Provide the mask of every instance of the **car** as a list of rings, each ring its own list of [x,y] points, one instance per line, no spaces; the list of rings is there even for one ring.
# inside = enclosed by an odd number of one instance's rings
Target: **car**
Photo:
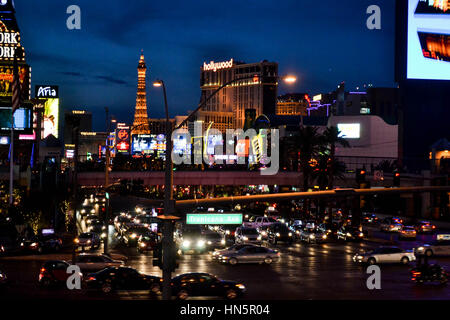
[[[95,273],[89,274],[86,278],[86,283],[87,289],[100,289],[102,292],[107,294],[119,290],[147,290],[152,293],[156,294],[161,292],[162,277],[143,274],[136,270],[130,267],[121,267],[108,267]]]
[[[174,277],[171,282],[172,290],[172,295],[181,300],[185,300],[190,296],[217,296],[232,300],[242,296],[246,290],[245,286],[241,283],[219,279],[215,276],[207,273],[186,273]]]
[[[347,226],[343,226],[338,230],[337,234],[337,238],[338,240],[349,241],[359,241],[363,240],[364,236],[364,233],[357,227]]]
[[[337,237],[337,233],[340,228],[340,226],[338,223],[334,222],[329,222],[325,223],[321,223],[316,227],[327,235],[327,239],[332,239],[332,238],[336,239]]]
[[[220,233],[213,231],[208,230],[203,232],[203,236],[205,243],[205,245],[208,251],[213,250],[219,248],[224,248],[226,245],[226,240]]]
[[[228,253],[237,251],[245,247],[256,246],[253,244],[245,243],[247,244],[235,244],[225,249],[219,250],[215,250],[211,255],[213,260],[219,260],[220,256],[224,254],[228,254]]]
[[[131,219],[129,218],[125,215],[120,215],[116,217],[115,216],[114,222],[114,226],[117,232],[120,232],[120,230],[122,226],[123,225],[132,223]]]
[[[238,227],[235,232],[235,243],[237,244],[252,243],[261,244],[262,240],[262,236],[261,236],[256,228],[242,227]]]
[[[412,239],[412,240],[416,239],[417,234],[416,229],[412,226],[403,226],[400,232],[399,233],[399,239]]]
[[[241,225],[221,225],[218,230],[218,232],[222,234],[227,242],[233,242],[234,244],[235,238],[235,234],[236,228],[243,226]]]
[[[285,242],[291,244],[294,240],[294,235],[292,231],[283,223],[274,223],[268,227],[267,232],[268,236],[267,241],[273,244],[276,244],[281,241],[281,242]]]
[[[0,289],[6,288],[8,284],[8,278],[6,274],[7,273],[4,273],[1,269],[0,272]]]
[[[300,241],[301,241],[309,243],[323,243],[327,241],[328,239],[327,233],[318,228],[304,228],[300,233]]]
[[[137,216],[134,218],[134,223],[142,225],[145,227],[149,228],[152,224],[156,224],[158,223],[158,219],[157,218],[152,216],[153,215],[146,214],[142,214]]]
[[[401,219],[397,218],[393,217],[395,218],[386,218],[381,221],[380,226],[380,231],[391,232],[400,232],[403,226],[399,221],[403,221]]]
[[[60,286],[58,287],[65,286],[68,278],[72,273],[67,273],[67,269],[71,265],[65,261],[61,260],[52,260],[50,261],[46,261],[41,267],[38,280],[39,284],[43,287]],[[79,273],[81,280],[83,280],[83,273]]]
[[[177,230],[175,234],[175,241],[181,253],[189,253],[187,252],[200,253],[206,251],[206,243],[205,239],[203,235],[203,231],[201,227],[197,225],[186,225]]]
[[[88,206],[84,206],[80,211],[81,216],[85,216],[95,214],[96,212],[95,207],[91,205],[86,205]]]
[[[226,253],[219,256],[219,261],[226,264],[235,265],[241,263],[262,263],[269,264],[279,261],[280,257],[280,253],[275,250],[260,246],[251,246],[247,247],[244,247],[239,250]]]
[[[76,265],[79,266],[81,270],[90,271],[98,271],[108,267],[115,267],[124,266],[124,261],[120,260],[114,260],[107,255],[99,254],[79,254],[76,259]],[[72,262],[70,261],[67,263],[72,264]]]
[[[123,234],[122,239],[124,244],[128,246],[137,246],[137,243],[140,236],[150,236],[152,232],[147,228],[143,226],[135,225],[134,226],[130,226],[130,227],[123,231]]]
[[[250,218],[248,222],[244,222],[243,225],[243,226],[247,227],[256,228],[263,226],[269,226],[272,224],[277,223],[277,220],[271,217],[254,216]]]
[[[97,223],[89,226],[88,231],[89,232],[95,233],[99,235],[102,241],[105,237],[106,239],[106,226],[101,223]]]
[[[143,235],[140,236],[137,242],[137,249],[139,253],[143,253],[145,252],[154,250],[155,246],[160,242],[161,242],[161,238],[158,234],[151,232],[151,233]]]
[[[301,241],[301,233],[303,229],[303,226],[299,225],[294,225],[290,227],[291,232],[292,230],[294,241]]]
[[[377,216],[373,213],[363,213],[363,217],[362,221],[365,223],[372,224],[377,223],[379,220]]]
[[[62,239],[53,234],[48,235],[44,235],[34,236],[28,239],[23,238],[20,242],[20,248],[22,251],[39,253],[48,252],[52,251],[55,252],[59,251],[62,247]]]
[[[416,261],[416,256],[412,250],[407,251],[398,247],[392,246],[388,247],[380,247],[372,251],[365,253],[358,253],[353,256],[353,261],[360,263],[366,263],[370,265],[378,264],[383,263],[396,263],[407,264],[412,261]]]
[[[436,255],[446,256],[450,255],[450,235],[437,235],[437,239],[427,244],[425,244],[414,249],[414,252],[419,255],[425,255],[429,257]]]
[[[76,247],[81,247],[83,251],[86,247],[90,247],[92,249],[98,249],[100,246],[101,242],[100,237],[97,233],[91,232],[85,232],[87,233],[82,233],[77,237],[74,239],[74,243]]]
[[[436,230],[436,226],[432,224],[428,221],[419,221],[415,226],[416,232],[419,233],[434,233]]]
[[[267,241],[268,237],[268,234],[267,229],[270,227],[268,226],[260,226],[262,227],[258,227],[257,230],[258,232],[261,236],[262,241]]]

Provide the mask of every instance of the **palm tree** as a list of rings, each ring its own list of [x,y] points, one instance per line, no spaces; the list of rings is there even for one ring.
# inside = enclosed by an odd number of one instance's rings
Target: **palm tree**
[[[336,146],[339,145],[345,148],[350,147],[349,142],[344,138],[340,136],[340,132],[337,127],[332,126],[327,128],[324,132],[322,136],[324,141],[322,142],[327,145],[328,145],[329,149],[329,168],[328,173],[329,177],[328,182],[328,189],[332,191],[334,184],[334,180],[336,164],[335,163],[336,161],[335,156],[336,150]]]
[[[311,160],[316,159],[323,144],[323,140],[318,132],[318,128],[314,127],[306,126],[308,127],[301,126],[299,131],[299,135],[295,137],[297,147],[299,151],[300,155],[300,165],[303,176],[303,190],[307,191],[309,187],[309,184],[312,173]]]

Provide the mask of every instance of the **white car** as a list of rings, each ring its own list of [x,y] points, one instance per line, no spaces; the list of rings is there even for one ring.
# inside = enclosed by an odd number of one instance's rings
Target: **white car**
[[[261,244],[262,240],[262,236],[261,236],[256,228],[240,227],[238,227],[235,232],[235,243],[237,244],[252,243]]]
[[[244,222],[243,225],[245,227],[254,228],[258,228],[266,226],[269,226],[275,223],[277,223],[277,220],[271,217],[270,217],[255,216],[250,218],[249,222]]]
[[[225,249],[220,250],[216,249],[211,255],[213,260],[217,260],[219,259],[221,255],[227,254],[238,251],[243,248],[245,247],[254,246],[253,244],[235,244]]]
[[[114,260],[109,257],[105,255],[97,254],[80,254],[76,259],[76,265],[79,266],[82,271],[98,271],[108,267],[115,267],[124,266],[124,261],[118,260]],[[67,263],[72,264],[70,261]]]
[[[400,263],[405,265],[412,261],[416,260],[415,254],[411,250],[409,251],[404,250],[398,247],[392,247],[380,247],[372,251],[365,253],[358,253],[354,255],[353,260],[355,262],[362,263],[366,263],[372,265],[382,263]]]

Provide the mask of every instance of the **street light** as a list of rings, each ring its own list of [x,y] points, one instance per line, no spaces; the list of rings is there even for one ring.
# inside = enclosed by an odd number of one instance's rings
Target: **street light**
[[[173,199],[173,173],[172,150],[172,129],[170,123],[166,91],[164,81],[160,80],[153,81],[153,87],[163,87],[166,121],[166,157],[165,180],[164,214],[164,224],[162,245],[163,251],[163,299],[168,301],[171,297],[171,276],[170,261],[174,261],[171,259],[173,240],[172,221],[177,217],[170,216],[175,211],[175,203]],[[254,81],[259,79],[258,75],[253,75],[230,80],[217,89],[206,99],[177,126],[176,125],[175,130],[183,127],[198,111],[206,105],[209,100],[224,88],[239,81],[253,79]],[[276,78],[291,84],[297,81],[295,76],[282,76]]]
[[[172,150],[172,130],[170,122],[165,83],[161,80],[157,80],[152,84],[156,87],[162,87],[163,89],[166,123],[166,153],[165,176],[164,216],[163,218],[162,257],[163,262],[162,267],[163,274],[162,295],[163,300],[170,300],[171,296],[171,279],[172,267],[170,264],[173,259],[172,255],[174,246],[173,239],[172,220],[175,218],[169,216],[174,213],[175,208],[173,198],[173,173]]]

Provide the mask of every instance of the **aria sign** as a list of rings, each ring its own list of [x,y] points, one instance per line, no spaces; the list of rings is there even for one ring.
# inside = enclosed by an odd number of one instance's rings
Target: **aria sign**
[[[35,97],[38,98],[58,98],[58,86],[42,85],[38,85],[36,86],[35,87]]]
[[[229,60],[231,61],[221,62],[216,63],[213,61],[211,61],[208,65],[205,61],[203,67],[203,71],[208,71],[212,70],[215,72],[218,70],[222,69],[231,68],[233,67],[233,59]]]

